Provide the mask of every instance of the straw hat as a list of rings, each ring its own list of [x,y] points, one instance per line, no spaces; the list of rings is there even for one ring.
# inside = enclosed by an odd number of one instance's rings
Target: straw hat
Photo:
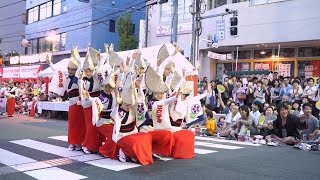
[[[130,104],[130,105],[135,104],[135,100],[134,93],[135,89],[132,87],[133,81],[132,82],[132,77],[130,74],[126,79],[124,83],[124,86],[121,93],[121,98],[123,103]]]
[[[175,89],[179,83],[182,78],[176,71],[173,73],[173,75],[170,86],[172,88],[170,89]]]
[[[115,88],[116,84],[115,79],[115,75],[113,71],[111,71],[105,79],[103,83],[105,85],[110,85],[111,88]]]
[[[157,58],[160,62],[160,64],[167,58],[170,56],[167,48],[165,44],[160,48],[160,49],[158,53]]]
[[[109,64],[112,66],[116,66],[120,65],[123,61],[123,60],[115,51],[111,50],[110,52],[109,59]]]
[[[88,51],[84,61],[82,69],[85,70],[87,69],[94,70],[95,66],[94,67],[93,61],[89,52],[90,51]]]
[[[190,87],[191,85],[192,84],[184,83],[181,88],[181,93],[184,94],[189,94],[192,92],[192,88],[194,87]]]
[[[91,57],[92,61],[95,67],[96,66],[98,65],[100,61],[100,56],[101,58],[100,54],[101,53],[97,50],[91,47],[89,47],[89,53]]]
[[[135,66],[139,68],[143,68],[146,69],[147,67],[147,62],[146,64],[147,60],[140,56],[139,58],[135,60]]]
[[[163,93],[168,91],[169,89],[169,88],[163,80],[156,72],[151,66],[148,66],[148,67],[145,74],[145,83],[147,88],[154,92],[163,92]]]
[[[77,69],[79,64],[78,63],[77,59],[81,58],[80,57],[77,47],[76,47],[72,49],[70,59],[68,64],[68,68],[75,69]]]

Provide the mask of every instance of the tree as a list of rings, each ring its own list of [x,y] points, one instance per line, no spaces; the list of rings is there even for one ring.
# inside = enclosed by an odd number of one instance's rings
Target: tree
[[[133,25],[131,14],[127,13],[127,14],[121,16],[118,21],[117,25],[118,25],[119,43],[119,47],[121,51],[136,49],[138,45],[138,43],[134,35],[134,23]]]

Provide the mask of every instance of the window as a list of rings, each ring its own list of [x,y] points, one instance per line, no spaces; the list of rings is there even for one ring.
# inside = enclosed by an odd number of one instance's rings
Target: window
[[[293,48],[281,48],[280,51],[280,57],[294,57],[295,55],[295,49]],[[278,56],[278,49],[275,49],[275,56]]]
[[[313,57],[320,56],[320,47],[303,47],[299,48],[299,57]]]
[[[33,22],[35,22],[39,21],[39,6],[37,6],[32,9],[34,9],[33,12]]]
[[[135,34],[135,24],[132,24],[132,34]]]
[[[254,57],[255,59],[270,58],[272,57],[272,49],[265,49],[263,50],[254,50]],[[262,53],[263,52],[265,53]]]
[[[33,41],[32,39],[32,45],[31,43],[32,49],[32,54],[34,54],[38,53],[38,39],[34,39]]]
[[[52,8],[53,10],[52,5],[52,1],[50,1],[46,3],[46,16],[47,18],[52,16]]]
[[[232,0],[232,3],[238,3],[247,1],[249,0]]]
[[[46,11],[46,4],[44,4],[40,6],[40,20],[43,20],[47,18]]]
[[[192,17],[192,16],[189,11],[189,7],[192,3],[192,0],[179,0],[178,3],[178,20],[187,19],[191,19]],[[170,23],[172,20],[172,7],[173,1],[171,0],[169,0],[168,3],[161,4],[161,8],[160,21],[162,23]]]
[[[115,32],[115,20],[110,20],[109,27],[109,32]]]
[[[227,4],[227,0],[215,0],[214,8],[215,6],[215,8],[218,7],[222,6]]]
[[[28,12],[28,24],[35,22],[33,20],[33,9],[29,9]]]
[[[66,33],[62,33],[60,36],[60,49],[61,51],[65,50],[66,40]]]
[[[46,45],[46,41],[44,37],[43,38],[39,38],[39,53],[46,52],[47,50]]]
[[[238,51],[238,59],[251,59],[251,50],[244,50],[242,51]],[[234,51],[234,55],[233,56],[235,60],[237,56],[237,51]]]
[[[62,6],[61,4],[61,0],[54,0],[53,11],[53,16],[55,16],[61,14],[61,10]]]

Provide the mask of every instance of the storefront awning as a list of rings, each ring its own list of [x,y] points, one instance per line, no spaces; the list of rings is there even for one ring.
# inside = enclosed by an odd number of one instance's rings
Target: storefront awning
[[[252,75],[266,75],[270,74],[270,71],[266,70],[263,70],[259,71],[232,71],[225,73],[229,76],[237,76]]]

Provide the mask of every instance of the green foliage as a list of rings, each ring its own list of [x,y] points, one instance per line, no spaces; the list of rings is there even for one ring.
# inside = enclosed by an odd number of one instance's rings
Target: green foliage
[[[121,16],[118,21],[117,26],[118,24],[118,33],[120,38],[119,39],[119,45],[120,51],[130,50],[132,49],[136,49],[138,45],[138,42],[134,36],[133,31],[133,24],[131,14],[127,13],[127,14]]]

